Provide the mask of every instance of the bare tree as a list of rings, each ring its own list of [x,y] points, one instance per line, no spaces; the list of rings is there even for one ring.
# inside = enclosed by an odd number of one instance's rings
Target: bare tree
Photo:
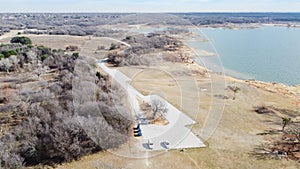
[[[237,99],[236,98],[236,94],[241,90],[239,87],[235,86],[228,86],[228,89],[232,91],[233,93],[233,100]]]
[[[85,155],[109,148],[113,148],[124,143],[128,138],[132,121],[130,114],[122,102],[124,97],[125,92],[121,92],[120,87],[112,84],[110,78],[103,75],[97,81],[95,65],[96,61],[92,58],[88,57],[74,57],[70,54],[66,54],[61,50],[51,50],[45,47],[26,47],[26,54],[22,54],[21,61],[25,64],[31,65],[20,71],[20,76],[13,78],[9,78],[8,88],[13,88],[12,83],[16,84],[20,84],[13,96],[7,97],[0,97],[0,102],[5,102],[4,106],[0,106],[0,112],[13,112],[12,117],[5,121],[5,125],[15,125],[1,133],[0,138],[0,168],[21,168],[22,165],[31,166],[39,164],[50,165],[75,160]],[[1,59],[0,64],[0,71],[7,71],[11,72],[17,70],[20,57],[10,56],[10,58]],[[46,68],[56,73],[49,78],[40,77],[39,81],[27,75],[40,74]],[[43,62],[38,61],[45,51],[47,52],[47,57]],[[28,82],[35,82],[36,85],[21,85]],[[14,46],[10,45],[6,48],[13,50]],[[20,103],[13,103],[14,99]],[[73,103],[79,103],[80,107]]]
[[[271,142],[266,142],[254,149],[253,155],[260,159],[280,159],[285,158],[297,161],[298,161],[299,163],[300,159],[298,155],[300,151],[299,149],[300,143],[300,129],[298,124],[293,124],[284,132],[279,133],[281,134],[279,138]],[[288,118],[284,118],[288,121],[290,121],[290,119]]]
[[[298,142],[300,142],[300,128],[298,127],[293,126],[289,128],[287,132],[295,137]]]
[[[151,106],[153,113],[153,119],[155,119],[159,116],[165,117],[167,115],[168,111],[166,104],[160,100],[156,99],[151,101]]]

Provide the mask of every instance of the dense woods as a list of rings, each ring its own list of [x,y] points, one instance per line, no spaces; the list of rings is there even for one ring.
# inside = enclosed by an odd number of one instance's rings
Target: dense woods
[[[0,61],[0,89],[0,166],[4,168],[19,168],[23,166],[29,166],[41,164],[52,165],[59,163],[78,159],[82,156],[106,149],[116,147],[125,142],[129,133],[129,129],[132,121],[126,107],[124,107],[121,101],[125,94],[118,86],[112,84],[110,78],[104,74],[97,77],[96,62],[93,58],[79,56],[72,54],[66,54],[64,50],[51,49],[44,46],[33,46],[17,44],[8,44],[0,46],[0,53],[6,53],[3,51],[14,51],[12,55],[3,57]]]

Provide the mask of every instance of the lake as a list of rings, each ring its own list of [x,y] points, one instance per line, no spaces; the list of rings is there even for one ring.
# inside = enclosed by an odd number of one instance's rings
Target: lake
[[[200,64],[204,64],[209,69],[216,71],[222,71],[222,65],[226,74],[235,77],[245,79],[254,79],[269,82],[275,82],[290,85],[300,84],[300,28],[292,28],[269,26],[262,26],[261,28],[253,29],[235,30],[216,28],[203,28],[199,30],[193,30],[193,31],[206,36],[209,42],[192,41],[187,43],[192,47],[198,49],[204,49],[208,51],[216,51],[220,57],[214,56],[201,56],[195,59]]]

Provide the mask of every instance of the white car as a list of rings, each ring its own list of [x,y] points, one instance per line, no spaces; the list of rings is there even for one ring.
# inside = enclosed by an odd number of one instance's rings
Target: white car
[[[161,146],[166,149],[169,149],[170,148],[170,144],[169,141],[166,140],[161,142]]]

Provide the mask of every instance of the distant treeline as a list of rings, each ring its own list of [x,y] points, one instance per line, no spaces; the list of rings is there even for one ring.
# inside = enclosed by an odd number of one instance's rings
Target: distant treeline
[[[300,13],[182,13],[178,14],[175,14],[182,17],[187,20],[191,21],[192,24],[197,25],[206,25],[214,24],[235,23],[239,24],[246,23],[279,23],[296,22],[300,22]]]
[[[97,35],[94,30],[98,29],[97,26],[124,23],[129,25],[138,24],[144,24],[153,25],[157,24],[172,25],[208,25],[213,24],[236,23],[277,23],[300,22],[300,13],[183,13],[161,14],[150,14],[112,13],[108,14],[104,13],[34,13],[2,13],[0,16],[0,35],[13,29],[37,29],[47,31],[41,33],[58,34],[85,35]],[[102,36],[103,32],[98,32],[98,36]],[[115,33],[117,32],[107,32],[109,33]],[[107,33],[106,29],[104,33]]]

